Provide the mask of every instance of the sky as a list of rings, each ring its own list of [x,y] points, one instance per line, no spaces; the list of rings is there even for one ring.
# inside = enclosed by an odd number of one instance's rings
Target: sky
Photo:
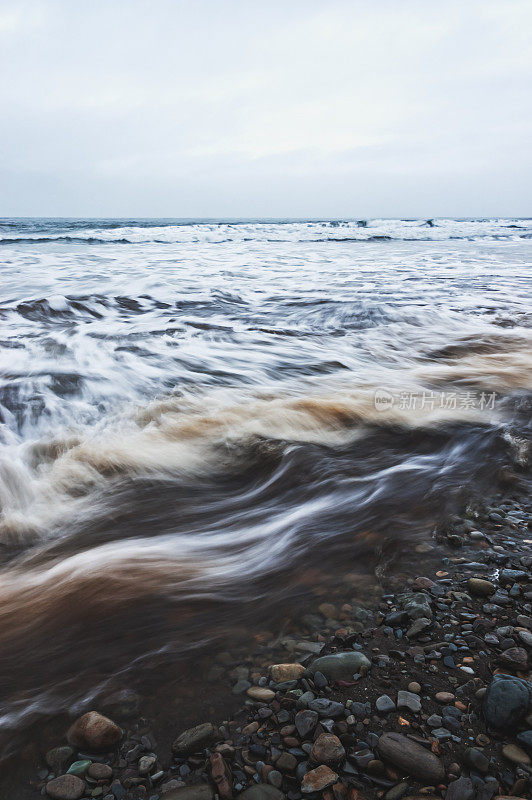
[[[65,0],[0,0],[0,216],[324,217],[405,216],[530,216],[532,175],[532,47],[532,3],[528,0],[438,0],[281,0],[91,0],[90,4]]]

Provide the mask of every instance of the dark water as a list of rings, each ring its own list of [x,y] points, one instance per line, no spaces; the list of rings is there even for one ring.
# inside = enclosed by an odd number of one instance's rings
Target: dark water
[[[114,675],[127,680],[155,663],[180,661],[236,620],[243,627],[303,592],[301,574],[314,566],[331,574],[386,559],[429,537],[437,518],[468,492],[484,491],[505,464],[525,465],[530,422],[531,356],[531,220],[351,220],[347,221],[1,220],[2,297],[0,307],[1,386],[0,527],[0,725],[10,735],[36,719],[90,702]]]

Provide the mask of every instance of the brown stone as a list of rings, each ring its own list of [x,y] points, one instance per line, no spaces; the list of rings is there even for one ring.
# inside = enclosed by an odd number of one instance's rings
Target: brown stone
[[[383,759],[390,762],[400,769],[424,782],[439,784],[444,778],[445,772],[441,760],[435,755],[421,745],[413,741],[403,734],[392,732],[382,734],[378,742],[378,750]]]
[[[87,770],[87,774],[88,776],[97,780],[110,780],[113,774],[112,768],[108,765],[95,762],[90,765]]]
[[[90,711],[85,714],[76,720],[69,729],[67,733],[67,739],[70,744],[76,747],[86,749],[90,752],[95,752],[112,749],[117,744],[121,737],[123,731],[113,721],[95,711]]]
[[[273,681],[277,683],[299,679],[305,671],[305,667],[303,665],[296,663],[291,663],[289,664],[278,664],[270,666],[270,675]]]
[[[322,733],[316,740],[313,745],[310,752],[310,758],[314,763],[332,765],[336,764],[342,760],[345,756],[345,750],[339,738],[333,734],[329,733]]]
[[[264,702],[269,702],[275,698],[275,692],[270,689],[257,686],[252,686],[247,689],[247,695],[252,699]]]
[[[75,775],[67,774],[53,779],[46,784],[46,791],[49,797],[53,798],[53,800],[79,800],[85,792],[85,782]]]
[[[305,774],[301,784],[301,791],[307,794],[322,791],[335,783],[338,779],[338,775],[325,765],[321,765]]]

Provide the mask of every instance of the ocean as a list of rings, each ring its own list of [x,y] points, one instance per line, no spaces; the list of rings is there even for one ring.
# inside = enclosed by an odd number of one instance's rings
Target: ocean
[[[168,668],[178,675],[182,663],[272,620],[305,602],[306,592],[347,573],[385,571],[431,538],[435,525],[470,497],[488,492],[508,465],[520,470],[527,462],[532,384],[531,219],[205,220],[153,219],[4,219],[0,221],[1,296],[0,305],[0,558],[0,724],[3,753],[12,748],[16,733],[57,714],[84,710],[110,689],[141,685],[143,678]]]

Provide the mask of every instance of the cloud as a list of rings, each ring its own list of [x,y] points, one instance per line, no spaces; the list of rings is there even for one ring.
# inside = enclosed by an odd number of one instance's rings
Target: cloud
[[[61,0],[5,4],[0,16],[3,127],[0,136],[0,213],[5,214],[241,216],[279,215],[448,214],[529,214],[526,185],[532,171],[528,142],[532,126],[528,96],[532,67],[528,38],[532,9],[527,0],[431,4],[417,0],[302,2],[197,0],[77,4]]]

